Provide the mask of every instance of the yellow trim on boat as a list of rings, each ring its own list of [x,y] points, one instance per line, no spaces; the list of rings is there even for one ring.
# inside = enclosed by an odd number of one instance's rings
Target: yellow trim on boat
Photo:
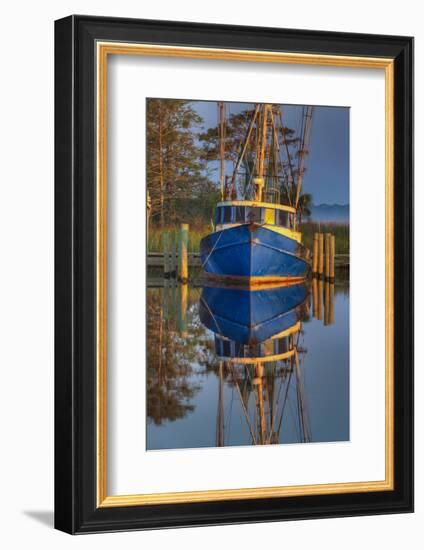
[[[227,287],[231,285],[234,287],[248,288],[257,287],[275,288],[281,286],[288,286],[301,283],[306,281],[307,276],[244,276],[219,275],[214,273],[205,272],[206,277],[211,281],[223,284]]]
[[[268,224],[263,225],[257,224],[259,226],[270,230],[285,236],[292,239],[301,244],[302,240],[302,236],[301,232],[298,232],[285,227],[274,225],[266,225]],[[226,223],[222,224],[216,224],[215,232],[223,231],[223,230],[242,225],[250,225],[246,223],[244,224],[238,223]]]
[[[297,323],[281,332],[271,337],[271,340],[279,339],[290,335],[299,332],[301,328],[301,323],[299,320]]]
[[[279,204],[263,202],[256,201],[242,200],[236,200],[232,201],[226,201],[217,203],[217,207],[224,206],[242,206],[261,207],[286,211],[294,214],[296,213],[296,209],[290,206]]]
[[[261,227],[263,227],[270,230],[288,237],[292,239],[301,244],[302,240],[302,233],[297,231],[291,230],[291,229],[275,225],[265,225]]]
[[[248,357],[230,358],[222,356],[219,356],[219,360],[225,361],[225,362],[233,364],[250,364],[265,363],[273,361],[278,361],[288,359],[292,357],[295,354],[296,348],[293,349],[281,354],[277,354],[268,356],[260,357],[254,358],[256,357]]]
[[[276,339],[280,339],[284,337],[289,336],[292,334],[299,332],[301,328],[301,322],[299,321],[293,325],[286,329],[274,335],[267,340],[266,341],[274,340]],[[217,332],[216,336],[219,340],[232,341],[228,338],[218,333]]]

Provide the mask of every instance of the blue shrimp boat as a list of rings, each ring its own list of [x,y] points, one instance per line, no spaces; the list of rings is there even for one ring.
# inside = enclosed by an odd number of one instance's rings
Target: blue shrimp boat
[[[216,231],[208,235],[201,241],[200,250],[202,264],[206,273],[212,278],[225,279],[229,282],[240,283],[248,286],[258,284],[285,282],[298,282],[305,279],[310,271],[309,252],[301,243],[301,233],[290,228],[290,218],[295,212],[294,208],[277,204],[249,201],[228,201],[217,204],[216,213]]]
[[[240,284],[249,288],[263,284],[296,283],[305,279],[310,271],[310,252],[302,243],[302,235],[299,229],[299,202],[306,149],[310,129],[312,110],[304,117],[303,142],[297,156],[301,159],[295,178],[291,165],[291,155],[287,161],[292,172],[291,181],[287,180],[286,168],[279,155],[280,147],[278,140],[275,119],[279,113],[278,106],[256,104],[232,177],[225,178],[224,147],[221,139],[221,196],[227,198],[217,204],[214,231],[202,239],[200,246],[201,262],[207,277],[232,284]],[[253,196],[253,200],[235,200],[241,187],[245,196]],[[281,133],[286,141],[284,126],[281,122]],[[280,196],[289,204],[280,204]],[[243,163],[245,172],[239,172]]]

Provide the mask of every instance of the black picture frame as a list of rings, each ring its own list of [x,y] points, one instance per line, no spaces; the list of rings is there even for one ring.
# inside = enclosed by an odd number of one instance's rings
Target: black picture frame
[[[73,15],[55,22],[55,528],[72,534],[137,529],[208,525],[407,512],[413,511],[413,39],[409,37],[356,34],[300,30],[141,20]],[[96,501],[96,165],[95,43],[99,40],[292,52],[369,57],[386,57],[394,60],[394,155],[394,233],[395,327],[394,360],[395,486],[393,491],[388,491],[176,504],[97,508]]]

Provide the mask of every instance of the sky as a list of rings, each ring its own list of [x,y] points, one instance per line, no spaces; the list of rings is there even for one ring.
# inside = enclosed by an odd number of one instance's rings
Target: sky
[[[314,204],[349,204],[349,107],[340,107],[316,106],[313,113],[309,150],[309,154],[305,159],[306,170],[303,182],[303,191],[312,194]],[[193,101],[193,107],[204,120],[203,124],[204,128],[217,127],[217,103],[213,101]],[[302,105],[281,105],[285,125],[295,130],[299,135],[302,119]],[[226,116],[253,107],[253,104],[239,103],[226,103]],[[218,171],[214,171],[214,176],[218,182]]]

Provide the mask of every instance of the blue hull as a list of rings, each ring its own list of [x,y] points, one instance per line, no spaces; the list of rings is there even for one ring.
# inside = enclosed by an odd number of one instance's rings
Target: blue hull
[[[210,330],[233,341],[243,344],[254,344],[262,342],[291,327],[301,319],[304,312],[303,308],[308,296],[308,287],[302,283],[295,285],[252,291],[242,289],[226,288],[204,287],[199,304],[199,313],[201,322]]]
[[[308,250],[295,240],[257,224],[243,224],[213,233],[202,239],[200,247],[202,265],[207,273],[220,277],[237,278],[302,278],[307,276],[310,270]]]

